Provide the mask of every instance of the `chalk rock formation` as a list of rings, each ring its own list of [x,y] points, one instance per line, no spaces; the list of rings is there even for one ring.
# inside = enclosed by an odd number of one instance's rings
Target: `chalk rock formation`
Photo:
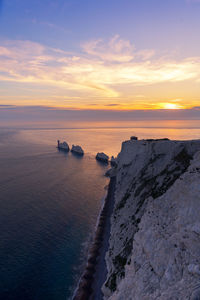
[[[116,174],[117,170],[116,167],[111,167],[113,168],[108,169],[105,174],[106,177],[111,177],[109,178],[114,177],[116,176]]]
[[[109,155],[108,157],[105,153],[101,152],[102,153],[97,153],[96,158],[98,161],[102,161],[103,162],[108,163]]]
[[[134,140],[137,141],[138,139],[138,137],[134,136],[132,136],[131,135],[130,140]]]
[[[69,145],[64,141],[62,144],[58,139],[57,143],[58,141],[58,147],[57,145],[58,149],[60,149],[68,152],[70,150]]]
[[[167,140],[153,141],[140,141],[130,140],[122,144],[122,150],[118,157],[117,177],[114,212],[111,218],[111,233],[109,243],[109,249],[106,255],[106,260],[108,272],[107,279],[102,288],[104,299],[115,300],[152,300],[157,299],[168,300],[173,299],[194,300],[200,299],[200,253],[199,249],[200,241],[200,140],[194,141],[171,141]]]
[[[84,152],[82,148],[80,147],[82,146],[76,145],[77,146],[73,145],[72,146],[71,152],[72,152],[79,155],[84,155]]]
[[[113,155],[111,158],[110,164],[111,162],[111,166],[115,167],[116,165],[117,167],[117,157],[116,159]]]

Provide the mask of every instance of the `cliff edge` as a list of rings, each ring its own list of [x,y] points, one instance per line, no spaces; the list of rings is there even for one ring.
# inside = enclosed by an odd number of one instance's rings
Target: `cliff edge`
[[[109,249],[106,255],[106,261],[108,273],[106,281],[102,288],[104,299],[115,300],[121,300],[186,299],[200,299],[200,177],[200,140],[188,141],[150,140],[130,140],[122,144],[122,149],[117,159],[118,163],[117,169],[114,211],[111,218],[111,232],[109,242]]]

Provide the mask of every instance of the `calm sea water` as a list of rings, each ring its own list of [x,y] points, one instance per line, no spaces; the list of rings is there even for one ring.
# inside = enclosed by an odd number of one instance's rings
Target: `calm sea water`
[[[0,129],[0,263],[0,300],[61,300],[70,299],[73,290],[77,283],[86,254],[87,245],[92,235],[105,192],[104,186],[109,182],[104,176],[107,166],[97,163],[93,156],[99,151],[104,151],[110,155],[115,155],[120,151],[121,143],[132,135],[136,135],[142,138],[150,138],[169,137],[175,139],[191,139],[200,138],[200,126],[199,121],[191,122],[162,122],[158,124],[146,122],[128,125],[116,128],[97,128],[49,129]],[[55,148],[57,139],[65,140],[71,144],[81,144],[86,152],[84,158],[79,158],[69,153],[60,152]]]

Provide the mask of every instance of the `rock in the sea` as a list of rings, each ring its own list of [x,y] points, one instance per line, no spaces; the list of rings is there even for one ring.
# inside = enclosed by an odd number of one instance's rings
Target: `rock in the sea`
[[[121,152],[118,156],[118,162],[116,178],[115,201],[114,209],[111,219],[111,230],[109,242],[109,248],[105,258],[108,272],[107,277],[102,289],[105,299],[114,300],[153,300],[157,299],[168,300],[172,299],[191,300],[200,300],[200,253],[199,249],[200,239],[200,140],[186,141],[170,141],[165,139],[151,142],[141,141],[128,141],[123,143]]]
[[[138,137],[134,136],[132,136],[131,135],[130,140],[134,140],[137,141],[138,139]]]
[[[101,152],[102,153],[97,153],[96,158],[97,160],[103,162],[108,163],[109,155],[108,157],[105,153]]]
[[[82,146],[76,145],[72,145],[71,153],[72,152],[76,154],[81,155],[81,156],[84,155],[84,152],[82,148],[80,147]]]
[[[57,141],[58,145],[57,144],[58,149],[63,150],[68,152],[70,150],[69,145],[64,141],[62,144],[59,140]]]

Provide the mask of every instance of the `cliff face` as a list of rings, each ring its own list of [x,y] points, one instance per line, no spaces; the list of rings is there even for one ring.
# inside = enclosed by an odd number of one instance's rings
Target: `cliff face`
[[[111,234],[109,242],[109,250],[106,255],[108,274],[107,279],[102,289],[105,299],[119,300],[182,299],[200,299],[200,167],[200,141],[189,141],[183,142],[175,141],[162,140],[158,141],[128,141],[123,143],[121,152],[118,157],[117,178],[114,210],[111,220]]]

